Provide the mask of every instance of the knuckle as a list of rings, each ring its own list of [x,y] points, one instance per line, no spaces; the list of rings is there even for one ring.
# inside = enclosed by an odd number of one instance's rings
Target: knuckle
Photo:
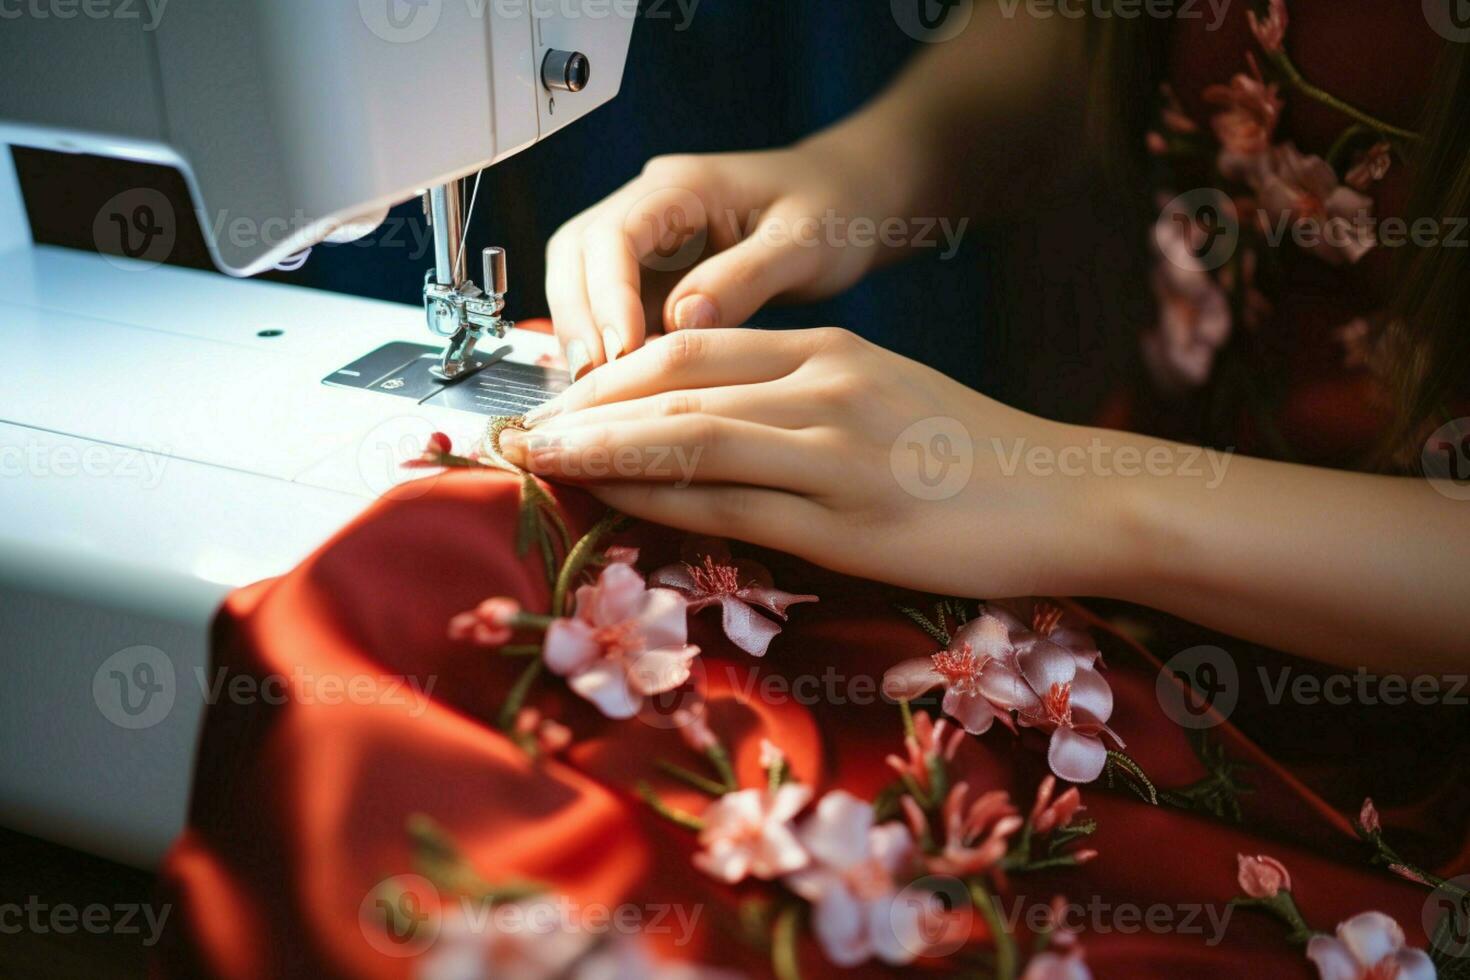
[[[659,414],[666,417],[693,415],[700,414],[700,399],[692,392],[676,392],[662,396],[658,409]]]
[[[701,170],[704,166],[698,156],[691,154],[666,154],[657,156],[649,160],[642,171],[643,175],[657,182],[673,182],[677,183]]]
[[[697,364],[703,357],[706,345],[706,338],[700,331],[690,330],[681,330],[668,335],[660,346],[661,367],[666,372],[672,374],[687,370]]]

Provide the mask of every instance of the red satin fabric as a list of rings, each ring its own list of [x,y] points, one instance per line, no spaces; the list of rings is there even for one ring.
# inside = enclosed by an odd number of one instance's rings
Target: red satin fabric
[[[772,887],[758,883],[726,888],[691,867],[695,836],[657,816],[633,794],[637,780],[647,779],[673,804],[699,811],[703,798],[655,770],[659,756],[695,768],[701,761],[674,733],[639,721],[608,722],[550,677],[530,702],[571,727],[577,740],[563,757],[531,762],[493,724],[507,688],[521,664],[445,638],[448,618],[494,594],[516,597],[528,610],[545,610],[550,599],[537,561],[517,559],[511,543],[519,483],[499,472],[461,472],[432,477],[377,505],[293,573],[233,595],[218,622],[214,668],[254,677],[401,676],[435,681],[427,711],[408,703],[336,704],[294,696],[282,705],[218,703],[206,716],[189,826],[166,863],[164,891],[175,909],[154,970],[156,977],[408,977],[414,961],[382,954],[365,939],[358,908],[382,878],[413,870],[406,821],[427,813],[456,837],[480,873],[492,882],[529,877],[584,903],[671,902],[703,909],[695,941],[667,954],[765,976],[769,960],[730,935],[740,901]],[[1251,765],[1242,826],[1138,800],[1124,789],[1082,788],[1098,858],[1084,867],[1013,879],[1011,888],[1043,905],[1057,892],[1075,903],[1177,908],[1174,921],[1201,904],[1220,913],[1235,894],[1236,853],[1273,855],[1290,868],[1301,910],[1321,929],[1372,907],[1397,918],[1415,946],[1427,943],[1419,923],[1427,891],[1371,867],[1347,820],[1228,724],[1213,731],[1232,759]],[[730,744],[743,785],[760,785],[759,742],[767,737],[787,751],[796,777],[822,792],[841,786],[869,800],[893,778],[881,760],[901,747],[899,711],[873,694],[887,665],[935,650],[935,642],[892,608],[896,590],[833,575],[781,555],[761,554],[783,588],[820,595],[821,603],[799,606],[763,661],[751,659],[720,636],[716,611],[693,617],[690,640],[700,645],[713,728]],[[1285,943],[1283,926],[1259,912],[1236,912],[1218,946],[1197,934],[1136,931],[1142,921],[1103,917],[1111,931],[1082,933],[1095,977],[1314,976],[1301,951]],[[1183,731],[1164,716],[1154,695],[1159,665],[1148,652],[1097,626],[1117,704],[1112,724],[1159,787],[1182,787],[1205,775]],[[953,769],[976,788],[1006,787],[1024,810],[1045,772],[1044,743],[998,729],[967,741]],[[766,678],[821,677],[831,667],[839,696],[777,700],[759,695]],[[626,538],[644,549],[643,571],[677,555],[679,535],[645,524]],[[578,491],[560,494],[576,532],[590,526],[602,507]],[[801,947],[805,977],[834,975],[810,939]],[[872,964],[853,975],[886,974]]]

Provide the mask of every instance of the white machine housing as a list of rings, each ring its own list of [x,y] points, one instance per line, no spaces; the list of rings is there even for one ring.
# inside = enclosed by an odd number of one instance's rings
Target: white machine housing
[[[173,0],[111,4],[141,15],[94,18],[95,3],[77,5],[68,19],[31,13],[0,22],[0,668],[0,824],[142,867],[154,867],[183,825],[200,720],[211,690],[208,630],[229,591],[287,571],[376,499],[412,475],[399,468],[436,429],[466,446],[483,431],[483,417],[320,382],[343,365],[389,341],[432,343],[422,309],[33,244],[6,143],[169,164],[183,172],[219,268],[240,277],[270,268],[348,223],[491,164],[555,132],[618,93],[637,5],[614,0]],[[141,649],[171,675],[167,711],[142,721],[120,717],[104,696],[111,665]],[[547,88],[539,71],[551,50],[585,53],[592,69],[578,93]],[[530,363],[555,348],[549,337],[510,330],[511,360]],[[236,217],[260,231],[288,222],[289,235],[230,235]]]

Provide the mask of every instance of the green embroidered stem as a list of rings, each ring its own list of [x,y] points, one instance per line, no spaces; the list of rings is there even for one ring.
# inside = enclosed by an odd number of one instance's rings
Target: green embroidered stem
[[[772,938],[772,970],[778,980],[801,980],[799,965],[797,945],[802,915],[802,906],[792,904],[786,907],[776,916]]]
[[[1252,908],[1264,909],[1283,921],[1289,928],[1288,941],[1297,945],[1305,945],[1317,932],[1308,925],[1301,914],[1290,891],[1282,890],[1272,897],[1260,899],[1241,897],[1232,900],[1227,904],[1231,907]]]
[[[709,747],[705,754],[723,782],[726,792],[733,792],[738,789],[739,785],[728,754],[724,747],[718,743]]]
[[[1365,126],[1382,133],[1394,136],[1405,142],[1418,142],[1420,138],[1418,134],[1385,122],[1376,118],[1309,82],[1284,52],[1267,53],[1271,60],[1285,75],[1289,84],[1304,95],[1329,107]]]
[[[910,738],[915,737],[915,726],[911,707],[909,701],[902,699],[899,703],[900,712],[902,717],[903,730],[905,738]]]
[[[601,542],[622,519],[622,515],[615,511],[610,511],[591,528],[569,552],[558,576],[553,593],[551,609],[553,615],[567,615],[571,611],[566,608],[567,598],[575,579],[591,561]]]
[[[637,787],[638,796],[660,815],[679,826],[698,833],[703,830],[705,826],[703,821],[693,815],[666,804],[646,782],[640,781]]]
[[[677,779],[698,790],[714,797],[724,796],[728,790],[726,785],[714,781],[668,761],[660,759],[655,764],[658,769],[673,778]]]
[[[970,880],[969,890],[972,903],[985,919],[996,945],[995,980],[1012,980],[1016,976],[1017,964],[1017,951],[1014,939],[1006,929],[996,901],[978,880]]]
[[[930,636],[945,647],[949,646],[950,638],[948,634],[929,620],[921,611],[910,607],[900,605],[895,608],[914,622]]]
[[[509,657],[516,657],[539,656],[542,652],[542,646],[535,644],[518,644],[503,646],[497,651],[500,656]]]
[[[532,686],[538,678],[544,666],[544,660],[538,657],[527,665],[510,690],[498,716],[498,727],[505,732],[512,732],[516,719]]]
[[[1132,777],[1128,782],[1129,787],[1141,798],[1152,805],[1158,805],[1159,801],[1157,789],[1138,764],[1123,752],[1108,749],[1105,770],[1106,784],[1109,788],[1113,787],[1116,770],[1120,769]]]

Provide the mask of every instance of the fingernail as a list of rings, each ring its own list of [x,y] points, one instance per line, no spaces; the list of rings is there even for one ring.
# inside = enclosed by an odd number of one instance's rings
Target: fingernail
[[[701,295],[691,295],[681,300],[676,304],[674,312],[675,328],[679,330],[692,329],[706,329],[715,327],[718,322],[718,310],[711,300]]]
[[[525,425],[529,428],[542,424],[559,414],[562,409],[560,396],[551,399],[528,412],[524,416]],[[510,432],[515,430],[505,430]]]
[[[602,329],[602,336],[607,362],[611,363],[619,357],[623,351],[623,342],[619,333],[610,327]]]
[[[566,349],[566,356],[571,377],[575,381],[591,366],[591,359],[589,351],[585,343],[580,340],[573,340]]]

